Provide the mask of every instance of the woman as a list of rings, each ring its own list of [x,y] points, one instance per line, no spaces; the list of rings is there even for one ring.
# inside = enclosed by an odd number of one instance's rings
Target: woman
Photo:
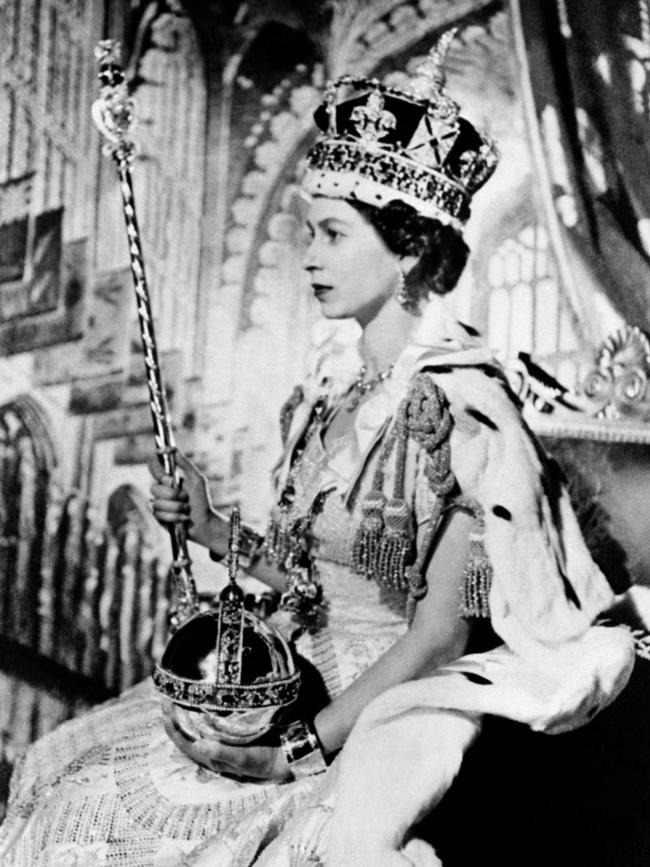
[[[284,490],[290,475],[294,500],[286,517],[278,506],[275,517],[290,525],[309,511],[320,493],[319,514],[314,516],[310,530],[310,549],[316,554],[325,585],[330,633],[334,616],[332,608],[341,598],[350,603],[350,574],[340,566],[352,564],[359,530],[349,519],[360,514],[381,457],[378,441],[351,496],[357,505],[350,508],[333,494],[349,485],[362,460],[359,432],[372,423],[372,415],[401,396],[412,371],[412,354],[423,350],[410,342],[420,318],[417,292],[425,289],[420,285],[406,293],[402,286],[401,269],[411,270],[415,257],[392,251],[367,218],[382,219],[384,235],[390,237],[388,226],[400,226],[401,239],[392,241],[403,248],[415,240],[404,231],[406,206],[374,210],[341,200],[319,197],[312,202],[306,223],[312,238],[304,261],[324,317],[355,318],[362,328],[360,369],[340,388],[320,371],[317,391],[324,408],[313,431],[306,438],[301,457],[285,468]],[[406,588],[392,587],[381,579],[373,586],[354,581],[362,592],[358,604],[366,605],[366,596],[381,598],[379,629],[366,648],[356,647],[366,664],[385,647],[380,659],[359,676],[358,662],[345,663],[352,649],[340,648],[340,667],[349,668],[356,680],[339,696],[318,713],[315,721],[319,741],[326,755],[339,751],[361,709],[388,686],[419,676],[464,653],[470,636],[470,620],[457,617],[464,569],[468,561],[469,535],[473,520],[467,509],[451,512],[440,542],[432,554],[426,574],[435,574],[435,581],[415,609],[410,630],[406,631]],[[169,477],[163,476],[156,460],[150,466],[158,481],[152,488],[155,515],[163,524],[188,514],[190,538],[208,546],[219,559],[226,553],[227,521],[211,509],[204,479],[181,455],[186,480],[183,491],[176,493]],[[290,777],[281,750],[234,749],[221,744],[204,744],[205,754],[178,739],[183,736],[170,724],[170,736],[199,761],[227,772],[229,758],[237,769],[243,761],[250,776],[266,776],[269,765],[278,779]],[[459,235],[432,221],[418,221],[413,213],[410,218],[431,233],[429,242],[439,262],[437,281],[455,279],[467,251]],[[407,478],[404,505],[413,501],[417,524],[415,548],[423,551],[423,540],[432,511],[432,497],[422,470],[414,465],[427,455],[408,454],[413,466],[412,478]],[[276,556],[262,558],[248,572],[282,592],[286,589],[286,569],[278,569]],[[310,657],[324,658],[319,640],[304,635],[298,645]],[[350,682],[351,674],[330,672],[329,694],[335,677]],[[293,409],[310,411],[310,397]],[[394,454],[383,472],[394,474]],[[372,628],[369,612],[363,612],[367,628]],[[451,492],[453,480],[450,472],[446,484]],[[449,244],[439,244],[447,233]],[[393,478],[383,482],[388,491]],[[401,290],[406,300],[396,299]]]
[[[468,254],[460,233],[473,195],[496,165],[494,151],[443,93],[436,52],[404,92],[349,78],[329,87],[316,119],[324,134],[309,155],[304,189],[312,196],[307,222],[311,238],[304,265],[325,318],[355,318],[363,330],[357,359],[346,365],[325,353],[283,412],[285,451],[275,477],[278,499],[262,549],[250,551],[250,573],[283,591],[295,621],[297,652],[320,674],[321,700],[314,689],[296,709],[299,719],[277,734],[277,741],[240,746],[189,736],[172,708],[163,709],[146,683],[34,745],[18,778],[0,843],[0,861],[10,864],[281,864],[381,865],[437,862],[430,846],[408,838],[409,827],[445,792],[485,712],[497,712],[549,731],[579,725],[610,701],[626,682],[633,658],[628,632],[591,626],[594,619],[611,601],[611,591],[584,549],[558,479],[546,475],[545,462],[523,425],[500,372],[467,328],[453,321],[438,298],[454,286]],[[191,538],[221,557],[226,551],[226,522],[212,510],[202,476],[180,455],[186,485],[179,494],[154,463],[154,514],[164,523],[187,519]],[[339,101],[339,86],[354,88],[352,97]]]

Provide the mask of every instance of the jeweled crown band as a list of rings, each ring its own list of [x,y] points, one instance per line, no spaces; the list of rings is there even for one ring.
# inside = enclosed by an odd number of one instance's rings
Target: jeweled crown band
[[[354,198],[380,207],[392,200],[401,200],[415,208],[421,214],[461,230],[469,217],[469,198],[460,186],[436,171],[403,158],[398,154],[380,150],[372,150],[353,141],[323,140],[314,145],[307,157],[307,169],[301,185],[307,193],[342,198]]]

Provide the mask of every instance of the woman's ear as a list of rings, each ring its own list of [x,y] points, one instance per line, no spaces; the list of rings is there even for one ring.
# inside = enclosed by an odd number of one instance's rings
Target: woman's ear
[[[406,255],[399,258],[399,265],[402,272],[406,279],[419,260],[419,257],[414,255]]]

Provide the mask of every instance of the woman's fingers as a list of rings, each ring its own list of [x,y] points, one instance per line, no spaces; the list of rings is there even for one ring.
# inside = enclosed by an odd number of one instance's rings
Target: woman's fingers
[[[166,483],[173,481],[171,476],[165,472],[165,469],[158,456],[154,455],[148,460],[147,465],[150,473],[157,482]],[[202,475],[194,463],[181,452],[177,451],[174,455],[176,465],[181,471],[182,475],[202,477]]]
[[[186,515],[181,515],[177,513],[161,511],[154,509],[154,517],[160,522],[164,524],[170,524],[182,522],[186,523],[189,526],[192,522],[191,517]]]
[[[160,512],[171,513],[178,517],[189,516],[190,514],[190,507],[188,503],[179,501],[175,499],[156,497],[151,500],[151,507],[154,512]]]
[[[149,471],[153,478],[159,481],[165,476],[165,472],[163,467],[160,462],[160,461],[156,455],[154,455],[148,460],[147,464]]]
[[[242,773],[242,769],[228,760],[222,749],[222,745],[216,741],[209,741],[205,739],[192,739],[182,729],[172,715],[165,715],[164,726],[168,736],[180,751],[194,762],[216,772],[222,772],[234,775]]]
[[[236,776],[249,776],[259,778],[270,778],[270,770],[275,749],[262,747],[242,747],[225,744],[215,738],[195,737],[184,727],[182,720],[178,718],[175,707],[168,702],[163,702],[163,723],[168,736],[178,749],[195,762],[214,771]]]
[[[168,715],[164,719],[164,727],[168,736],[178,749],[194,761],[197,761],[190,753],[193,742],[180,732],[172,717]]]
[[[172,477],[163,472],[155,476],[156,480],[151,486],[150,491],[152,499],[151,505],[154,516],[163,523],[171,523],[184,520],[189,521],[191,509],[188,493],[181,487],[176,486]]]
[[[176,502],[189,503],[189,496],[187,492],[182,489],[178,489],[169,483],[155,483],[150,487],[150,492],[153,498],[163,500],[168,500]]]
[[[179,451],[175,456],[178,467],[186,474],[189,475],[193,474],[202,478],[202,474],[194,462],[187,457],[186,455]]]

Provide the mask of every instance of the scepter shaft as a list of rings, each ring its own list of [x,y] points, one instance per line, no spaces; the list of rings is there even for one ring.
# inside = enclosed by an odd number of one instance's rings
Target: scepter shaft
[[[95,52],[100,64],[99,77],[102,95],[92,106],[93,119],[107,141],[103,151],[114,158],[118,172],[136,302],[156,451],[166,474],[172,477],[178,489],[181,484],[175,457],[176,449],[166,399],[160,365],[149,292],[146,277],[140,233],[137,220],[131,172],[131,167],[135,146],[129,135],[134,121],[134,104],[128,93],[124,76],[119,60],[119,45],[110,39],[99,42]],[[169,526],[173,560],[171,567],[173,580],[170,625],[173,630],[199,610],[198,596],[192,574],[185,525],[179,522]]]

